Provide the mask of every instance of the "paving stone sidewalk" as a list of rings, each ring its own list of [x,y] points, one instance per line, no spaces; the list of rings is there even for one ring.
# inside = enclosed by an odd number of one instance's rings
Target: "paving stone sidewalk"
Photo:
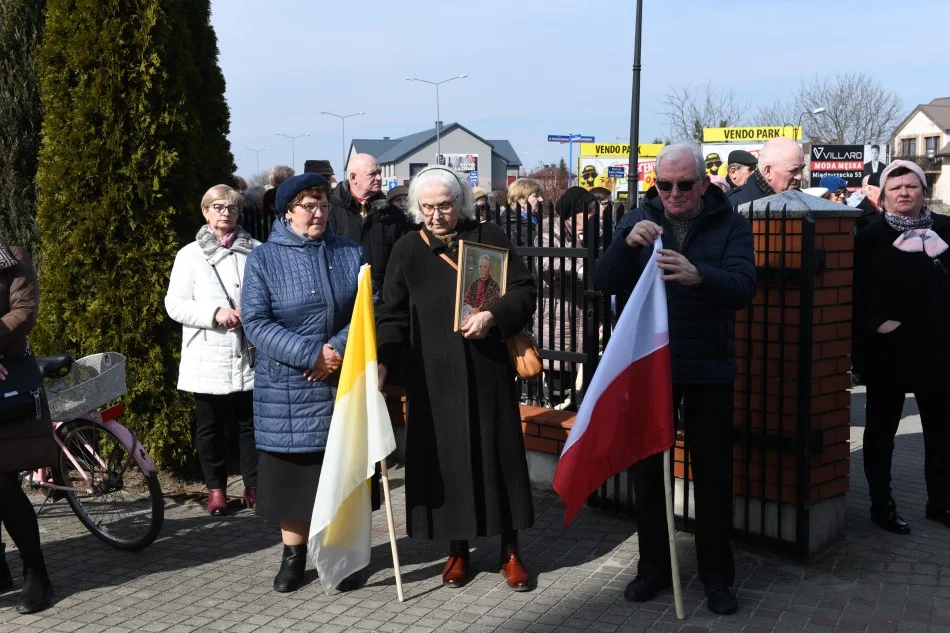
[[[912,397],[906,403],[894,460],[894,489],[902,513],[914,529],[911,537],[892,536],[874,527],[867,518],[867,492],[862,469],[864,393],[856,389],[852,404],[852,474],[847,513],[847,538],[808,565],[740,545],[736,548],[739,613],[721,618],[706,611],[696,569],[692,535],[679,534],[687,620],[676,620],[670,591],[641,606],[622,600],[623,587],[634,577],[638,552],[634,521],[587,509],[567,531],[561,528],[562,510],[551,493],[536,494],[536,526],[520,535],[524,558],[539,578],[534,592],[518,594],[509,591],[497,571],[499,539],[477,542],[471,558],[478,576],[462,590],[443,589],[439,578],[447,546],[406,539],[403,525],[397,526],[406,602],[397,602],[384,516],[377,512],[370,579],[365,587],[353,592],[326,596],[312,569],[308,574],[309,584],[294,594],[275,594],[271,585],[281,553],[277,526],[243,509],[226,518],[210,518],[196,501],[167,500],[164,529],[158,541],[140,554],[115,551],[88,534],[63,501],[44,510],[39,521],[56,594],[54,607],[42,613],[25,617],[14,613],[15,591],[0,596],[0,629],[3,633],[90,632],[100,633],[225,631],[243,633],[370,631],[398,632],[449,631],[546,633],[556,631],[636,632],[781,631],[950,632],[950,528],[924,519],[923,446],[920,423]],[[403,521],[402,468],[391,470],[397,521]],[[19,560],[6,533],[7,556],[16,577],[20,573]]]

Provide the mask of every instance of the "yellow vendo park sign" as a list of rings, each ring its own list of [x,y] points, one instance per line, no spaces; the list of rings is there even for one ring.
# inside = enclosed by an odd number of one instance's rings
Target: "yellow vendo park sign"
[[[803,138],[800,126],[787,125],[783,126],[745,127],[727,127],[703,128],[703,142],[763,142],[783,136],[799,141]]]
[[[580,143],[580,156],[585,157],[616,157],[629,156],[630,150],[630,145],[626,143]],[[656,157],[664,144],[639,144],[638,157]]]

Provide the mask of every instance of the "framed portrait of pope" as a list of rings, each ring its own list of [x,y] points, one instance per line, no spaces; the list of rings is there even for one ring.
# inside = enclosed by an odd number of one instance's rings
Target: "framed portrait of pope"
[[[507,275],[507,267],[509,254],[507,249],[461,240],[459,246],[458,272],[456,293],[454,330],[458,331],[472,315],[489,309],[506,293]]]

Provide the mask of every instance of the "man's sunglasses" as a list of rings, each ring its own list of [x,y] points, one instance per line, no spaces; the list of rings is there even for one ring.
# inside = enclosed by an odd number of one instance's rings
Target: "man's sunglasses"
[[[674,184],[675,184],[679,191],[683,192],[690,191],[701,179],[679,181],[657,180],[655,184],[658,189],[665,192],[672,191]]]

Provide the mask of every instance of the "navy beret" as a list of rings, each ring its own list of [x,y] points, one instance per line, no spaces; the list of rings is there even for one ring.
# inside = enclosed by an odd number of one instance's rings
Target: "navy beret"
[[[287,210],[287,206],[300,192],[310,188],[314,188],[321,187],[329,189],[330,185],[324,177],[316,173],[304,173],[289,178],[279,185],[277,190],[275,202],[275,207],[278,214],[284,214]]]

